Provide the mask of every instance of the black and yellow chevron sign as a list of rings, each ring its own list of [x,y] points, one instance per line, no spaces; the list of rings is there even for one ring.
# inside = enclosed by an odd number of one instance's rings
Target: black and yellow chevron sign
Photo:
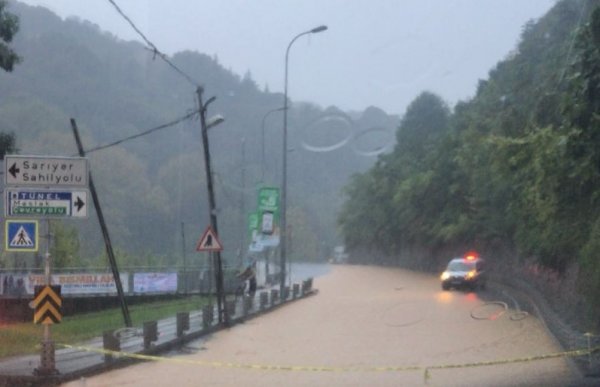
[[[62,305],[61,290],[61,286],[57,285],[36,285],[34,291],[33,308],[34,306],[34,324],[49,324],[60,323],[62,319],[61,307]]]

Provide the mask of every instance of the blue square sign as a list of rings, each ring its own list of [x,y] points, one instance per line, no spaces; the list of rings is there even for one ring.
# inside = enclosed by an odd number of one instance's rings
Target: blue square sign
[[[35,252],[38,251],[38,222],[35,220],[22,220],[18,221],[14,220],[6,220],[5,229],[5,251]]]

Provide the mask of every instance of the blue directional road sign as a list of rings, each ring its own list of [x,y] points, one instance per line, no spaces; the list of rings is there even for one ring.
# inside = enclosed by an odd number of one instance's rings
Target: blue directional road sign
[[[80,189],[71,191],[66,189],[58,190],[39,190],[29,189],[7,188],[5,191],[5,215],[8,217],[21,217],[64,218],[69,217],[82,218],[86,218],[88,214],[87,210],[88,204],[88,191]]]
[[[20,221],[12,220],[6,220],[5,229],[5,251],[32,252],[38,251],[39,244],[38,241],[38,222],[35,220],[24,220]]]

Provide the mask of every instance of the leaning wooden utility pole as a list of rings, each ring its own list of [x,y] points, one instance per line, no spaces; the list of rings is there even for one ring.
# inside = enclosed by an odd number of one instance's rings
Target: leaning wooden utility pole
[[[197,89],[202,139],[204,154],[204,159],[207,185],[210,220],[210,225],[215,233],[218,235],[217,219],[216,212],[216,205],[212,175],[208,137],[208,129],[221,121],[215,122],[207,126],[206,117],[206,112],[208,105],[216,99],[214,96],[208,99],[204,104],[202,96],[204,89],[199,85]],[[225,301],[222,262],[220,251],[212,251],[213,268],[215,272],[217,304],[219,323],[229,324],[229,317],[226,308],[224,307]]]
[[[98,197],[92,177],[91,170],[89,173],[89,187],[97,214],[100,226],[104,239],[106,249],[117,291],[126,327],[132,327],[131,319],[127,305],[119,273],[110,238]],[[71,118],[71,123],[79,154],[81,157],[85,157],[85,153],[79,134],[75,119]]]

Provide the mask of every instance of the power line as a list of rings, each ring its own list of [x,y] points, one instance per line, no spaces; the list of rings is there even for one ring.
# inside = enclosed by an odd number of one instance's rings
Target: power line
[[[173,121],[147,130],[142,132],[107,144],[90,149],[85,152],[89,153],[100,150],[115,146],[127,141],[147,135],[159,130],[165,129],[173,126],[193,117],[200,112],[196,110],[188,114]]]
[[[145,42],[151,49],[154,54],[159,56],[166,63],[173,69],[190,83],[194,86],[200,86],[200,84],[170,61],[167,55],[163,53],[157,48],[155,44],[150,41],[140,30],[135,24],[120,8],[115,2],[114,0],[108,0],[113,6],[116,10],[130,25]]]

